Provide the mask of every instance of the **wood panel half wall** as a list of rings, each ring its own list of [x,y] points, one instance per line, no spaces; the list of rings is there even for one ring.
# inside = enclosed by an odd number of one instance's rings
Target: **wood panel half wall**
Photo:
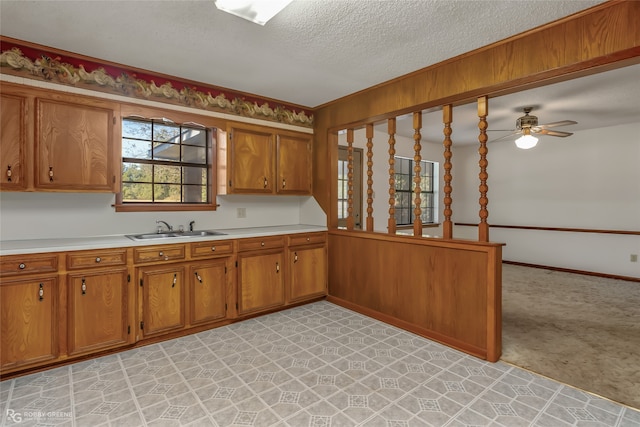
[[[492,362],[497,361],[501,355],[501,278],[502,244],[471,241],[430,239],[340,230],[331,230],[329,234],[329,301]]]

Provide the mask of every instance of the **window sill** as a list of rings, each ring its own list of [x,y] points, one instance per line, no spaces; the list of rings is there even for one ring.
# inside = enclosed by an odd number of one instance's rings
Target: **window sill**
[[[165,204],[133,203],[131,204],[116,204],[112,205],[115,209],[116,212],[150,212],[173,211],[215,211],[218,205],[210,204]]]

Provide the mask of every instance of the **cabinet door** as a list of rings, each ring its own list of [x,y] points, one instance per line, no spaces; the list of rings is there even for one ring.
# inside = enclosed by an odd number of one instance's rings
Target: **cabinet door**
[[[226,317],[226,292],[227,270],[226,266],[227,258],[195,263],[190,266],[190,324],[193,325],[209,322]]]
[[[320,247],[304,248],[292,248],[290,252],[290,268],[289,301],[295,301],[325,295],[327,291],[327,259],[325,246]]]
[[[114,156],[114,131],[119,128],[116,118],[115,107],[105,102],[89,100],[84,103],[67,102],[62,98],[50,99],[36,98],[35,186],[40,189],[59,190],[102,191],[106,192],[115,191]]]
[[[3,370],[20,366],[39,363],[56,359],[58,355],[58,304],[57,299],[58,291],[57,278],[50,278],[4,281],[0,286],[0,364]]]
[[[1,119],[0,134],[0,190],[22,190],[26,188],[26,178],[25,174],[27,142],[27,97],[3,93],[0,96],[0,115]]]
[[[70,355],[120,346],[129,343],[128,330],[130,326],[127,313],[128,289],[127,272],[126,268],[99,272],[68,274],[68,298],[69,302],[68,313],[68,342]]]
[[[242,314],[261,310],[279,306],[284,304],[283,251],[267,253],[246,253],[238,255],[239,270],[238,283],[238,312]]]
[[[142,317],[143,321],[142,328],[142,333],[144,337],[156,334],[160,334],[185,328],[184,303],[184,275],[185,269],[183,265],[176,266],[169,266],[147,267],[140,269],[140,273],[142,289]]]
[[[283,135],[278,135],[277,150],[277,167],[278,173],[277,192],[281,194],[311,194],[311,137],[304,136],[298,137]]]
[[[234,127],[230,130],[231,140],[229,144],[229,154],[230,158],[228,162],[229,174],[229,193],[273,193],[274,185],[274,134],[258,130]]]

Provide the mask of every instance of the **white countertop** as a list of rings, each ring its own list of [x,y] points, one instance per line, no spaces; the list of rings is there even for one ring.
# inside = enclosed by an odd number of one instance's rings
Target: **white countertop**
[[[135,241],[123,235],[114,235],[73,238],[37,239],[0,241],[0,256],[9,255],[64,251],[85,250],[120,247],[147,246],[165,244],[234,239],[298,233],[327,231],[327,227],[302,224],[293,225],[260,227],[228,229],[215,229],[225,235],[197,237],[176,237],[146,241]]]

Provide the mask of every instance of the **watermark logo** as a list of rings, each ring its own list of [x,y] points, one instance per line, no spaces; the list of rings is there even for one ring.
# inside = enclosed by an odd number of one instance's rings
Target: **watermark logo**
[[[58,411],[44,411],[36,410],[18,411],[11,409],[6,409],[6,420],[16,424],[25,421],[36,420],[41,422],[44,421],[50,421],[58,419],[68,419],[72,418],[72,412]]]

